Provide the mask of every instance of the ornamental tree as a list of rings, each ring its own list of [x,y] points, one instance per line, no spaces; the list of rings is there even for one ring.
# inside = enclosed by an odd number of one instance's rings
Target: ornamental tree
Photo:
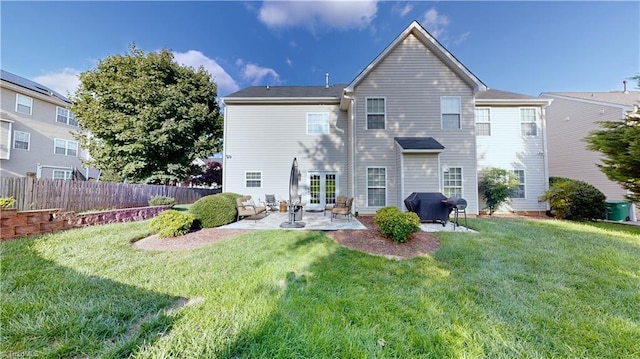
[[[179,65],[168,50],[147,53],[131,45],[127,54],[110,56],[98,62],[96,68],[80,74],[81,84],[73,96],[71,108],[81,129],[73,135],[89,153],[91,157],[88,164],[101,170],[107,171],[129,182],[146,183],[173,183],[186,180],[197,168],[193,160],[208,157],[219,150],[222,134],[222,120],[219,107],[216,101],[217,87],[203,67],[196,69]]]
[[[626,114],[625,119],[618,121],[605,121],[599,122],[600,129],[593,131],[584,139],[588,144],[588,149],[602,153],[603,157],[598,165],[602,172],[611,180],[619,183],[622,187],[631,193],[626,198],[633,202],[640,202],[640,111],[636,105],[635,110]],[[637,81],[640,89],[640,74],[632,78]]]
[[[517,176],[512,172],[499,168],[490,168],[482,171],[478,187],[480,194],[484,199],[490,215],[494,213],[499,208],[501,204],[505,203],[515,190],[519,187],[520,183]]]

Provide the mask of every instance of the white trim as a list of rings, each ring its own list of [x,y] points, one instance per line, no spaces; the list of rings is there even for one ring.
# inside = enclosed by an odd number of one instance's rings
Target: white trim
[[[519,110],[520,129],[520,133],[521,137],[528,138],[535,138],[539,137],[539,133],[541,129],[540,129],[538,117],[539,117],[538,107],[530,107],[532,106],[526,107],[523,106],[518,108]],[[536,131],[536,135],[524,135],[522,132],[522,125],[525,124],[530,124],[532,123],[536,124],[535,125]],[[534,120],[533,122],[529,121],[523,121],[523,115],[522,110],[531,110],[535,111],[533,116]]]
[[[69,140],[58,138],[54,138],[54,149],[53,153],[56,155],[66,156],[73,157],[79,157],[80,148],[78,143],[77,141]],[[65,143],[65,154],[60,154],[56,152],[57,147],[58,148],[62,148],[61,146],[57,146],[56,142],[58,141],[64,141]],[[71,143],[75,144],[75,149],[76,153],[75,155],[71,155],[68,153],[70,149],[68,144],[73,144]]]
[[[221,100],[224,105],[237,104],[262,104],[266,103],[273,104],[306,104],[310,103],[325,104],[340,104],[340,98],[334,97],[284,97],[280,98],[274,97],[226,97]]]
[[[67,108],[62,107],[60,106],[56,106],[55,121],[56,123],[65,124],[69,126],[78,127],[78,123],[77,122],[73,116],[73,112]],[[66,121],[64,122],[58,121],[58,116],[63,116],[58,113],[59,109],[67,112],[65,117]],[[68,123],[72,120],[77,123],[75,124]]]
[[[387,167],[385,166],[367,166],[365,171],[366,177],[365,181],[366,187],[366,207],[373,208],[380,208],[384,207],[388,205],[388,174]],[[369,169],[384,169],[385,176],[385,180],[384,187],[370,187],[368,181],[368,173]],[[384,202],[385,202],[383,206],[370,206],[369,203],[369,194],[368,189],[371,188],[384,188],[385,190],[385,197]]]
[[[13,133],[13,140],[12,142],[13,146],[11,146],[13,149],[25,151],[30,151],[31,147],[30,146],[30,132],[22,131],[18,130],[14,130]],[[28,138],[27,141],[27,147],[26,149],[20,148],[15,147],[15,143],[17,139],[17,133],[26,134]],[[25,142],[26,141],[19,141],[21,142]]]
[[[464,188],[464,170],[463,166],[448,166],[442,169],[441,175],[442,179],[442,185],[441,189],[443,194],[448,197],[445,190],[444,180],[444,176],[445,172],[453,168],[460,169],[460,197],[464,198],[465,191]],[[459,188],[456,186],[447,186],[450,188]]]
[[[263,172],[261,171],[245,171],[244,174],[244,188],[262,188],[263,186]],[[249,173],[259,173],[260,175],[260,180],[259,178],[260,184],[259,186],[250,186],[252,187],[247,186],[247,180],[248,182],[247,175]],[[256,181],[257,181],[257,179],[251,179],[249,180]]]
[[[73,170],[67,170],[53,169],[52,172],[52,179],[55,179],[56,172],[62,172],[64,178],[57,178],[59,180],[72,180],[73,178]]]
[[[387,128],[387,104],[386,97],[366,97],[365,100],[365,126],[366,130],[386,130]],[[369,116],[368,101],[369,99],[374,100],[383,100],[384,107],[384,111],[382,114],[384,117],[384,128],[376,128],[370,129],[368,125],[368,114]],[[373,115],[379,115],[382,113],[370,113]]]
[[[492,136],[491,125],[491,107],[475,107],[474,111],[475,123],[475,135],[477,136],[486,137],[490,137]],[[482,134],[484,135],[479,135],[478,133],[478,129],[477,124],[488,124],[489,126],[489,133],[488,135]],[[488,116],[486,121],[478,121],[478,117],[477,114],[478,110],[485,110],[488,112]]]
[[[326,135],[330,134],[330,113],[328,112],[307,112],[306,115],[306,134],[310,136],[319,136]],[[322,127],[326,127],[326,132],[316,133],[310,133],[309,130],[309,119],[310,121],[309,115],[323,115],[325,123]]]
[[[341,195],[339,183],[339,172],[332,170],[327,171],[323,170],[311,170],[307,171],[306,180],[306,184],[309,188],[308,193],[309,199],[308,197],[306,201],[308,209],[324,209],[326,202],[326,175],[334,175],[335,181],[335,197]],[[311,203],[311,175],[319,175],[321,183],[320,184],[320,197],[321,203],[315,204]],[[324,200],[324,203],[321,201]]]
[[[32,115],[33,111],[33,98],[30,97],[19,93],[16,93],[15,112],[18,113],[28,115]],[[29,109],[29,113],[26,113],[18,110],[19,102],[19,98],[22,97],[29,100],[30,102]],[[27,105],[22,105],[25,106]]]
[[[13,125],[14,121],[2,118],[0,118],[0,122],[4,122],[8,123],[7,140],[6,146],[7,148],[6,158],[0,158],[0,159],[4,159],[9,160],[11,157],[11,150],[13,146]]]
[[[441,129],[444,130],[458,130],[462,129],[462,100],[461,96],[440,96],[440,107]],[[457,99],[458,101],[458,108],[459,112],[457,113],[459,117],[459,119],[458,128],[445,128],[444,125],[444,117],[442,117],[446,114],[449,115],[455,115],[455,113],[445,113],[443,110],[443,99]]]
[[[519,168],[515,168],[509,171],[512,173],[516,175],[516,171],[522,171],[524,179],[524,183],[519,184],[524,186],[523,191],[524,197],[509,197],[510,199],[515,200],[524,200],[528,199],[527,192],[527,174],[525,169]]]
[[[404,204],[404,198],[406,198],[405,193],[405,180],[404,161],[404,151],[398,142],[396,142],[396,151],[400,148],[399,154],[397,156],[401,157],[400,158],[399,165],[400,163],[400,180],[401,192],[400,190],[401,195],[400,200],[401,198],[401,209],[406,212],[406,208]]]

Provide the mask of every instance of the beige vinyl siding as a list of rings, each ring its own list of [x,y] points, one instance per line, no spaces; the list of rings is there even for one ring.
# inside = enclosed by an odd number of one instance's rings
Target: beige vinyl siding
[[[30,146],[28,151],[11,149],[10,159],[2,161],[0,168],[0,176],[7,177],[16,177],[25,176],[27,172],[37,172],[37,165],[83,169],[81,159],[87,156],[86,151],[80,149],[77,156],[63,156],[54,154],[54,138],[75,141],[70,132],[79,128],[56,122],[56,107],[68,107],[68,104],[56,97],[41,95],[3,81],[1,93],[2,118],[13,122],[11,131],[21,131],[30,133]],[[31,116],[15,112],[16,92],[20,91],[33,99],[33,106]],[[42,178],[51,178],[48,171],[42,171]]]
[[[402,195],[402,200],[414,192],[440,192],[440,179],[441,173],[438,162],[438,154],[430,154],[404,153],[402,156],[404,191]]]
[[[354,90],[356,111],[357,190],[356,203],[358,210],[362,213],[373,213],[377,208],[366,208],[366,167],[380,166],[388,168],[387,191],[387,204],[402,207],[403,202],[399,164],[396,158],[394,137],[409,137],[426,136],[434,138],[446,148],[440,155],[440,167],[463,167],[465,175],[463,193],[468,202],[468,213],[477,213],[476,153],[475,148],[473,90],[447,66],[411,34],[401,44],[384,59],[377,66]],[[440,106],[441,96],[460,96],[462,110],[461,129],[445,130],[441,129],[441,111]],[[386,130],[366,130],[366,97],[384,97],[386,101]]]
[[[592,184],[605,194],[609,199],[620,200],[627,193],[617,183],[609,180],[597,166],[601,159],[601,154],[586,149],[587,143],[582,141],[591,131],[599,129],[597,121],[617,121],[624,118],[623,109],[619,107],[560,98],[554,98],[552,104],[547,108],[549,168],[550,175],[581,180]]]
[[[510,211],[544,211],[548,208],[546,202],[539,202],[538,198],[546,191],[546,177],[544,167],[544,149],[542,119],[542,110],[538,107],[536,111],[538,130],[538,136],[521,136],[520,108],[533,108],[526,106],[502,107],[494,106],[490,108],[491,122],[491,136],[477,136],[478,171],[491,167],[509,170],[524,170],[526,179],[525,198],[514,198],[499,210]],[[484,201],[480,198],[480,209],[485,207]]]
[[[275,194],[277,199],[289,199],[289,181],[292,162],[296,156],[301,174],[299,192],[303,197],[303,201],[308,202],[308,173],[316,171],[335,171],[338,175],[338,194],[347,193],[347,150],[346,146],[347,126],[347,114],[339,109],[338,104],[307,104],[253,105],[227,104],[225,120],[226,122],[224,152],[226,157],[224,166],[225,178],[223,183],[224,191],[248,195],[264,201],[265,194]],[[329,135],[306,135],[307,113],[322,113],[329,112]],[[262,172],[262,186],[258,188],[249,188],[245,186],[244,176],[246,171]]]

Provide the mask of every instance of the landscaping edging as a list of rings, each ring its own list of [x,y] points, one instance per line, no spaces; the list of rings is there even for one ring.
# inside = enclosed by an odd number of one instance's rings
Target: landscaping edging
[[[148,207],[140,207],[94,212],[77,213],[73,212],[64,212],[59,209],[50,209],[26,211],[18,211],[14,209],[4,209],[0,210],[0,240],[7,240],[25,236],[47,233],[51,233],[67,229],[83,227],[91,225],[98,225],[110,223],[139,221],[148,219],[156,216],[161,212],[170,208],[170,206],[150,206]]]

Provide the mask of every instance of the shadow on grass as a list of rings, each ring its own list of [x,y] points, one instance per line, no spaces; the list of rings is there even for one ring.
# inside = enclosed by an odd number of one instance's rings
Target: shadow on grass
[[[25,239],[2,244],[2,312],[1,317],[2,337],[1,352],[3,357],[127,357],[138,351],[142,345],[150,345],[171,329],[173,323],[177,318],[177,311],[171,309],[183,303],[184,299],[115,282],[101,277],[86,275],[41,258],[31,247],[33,240]]]

